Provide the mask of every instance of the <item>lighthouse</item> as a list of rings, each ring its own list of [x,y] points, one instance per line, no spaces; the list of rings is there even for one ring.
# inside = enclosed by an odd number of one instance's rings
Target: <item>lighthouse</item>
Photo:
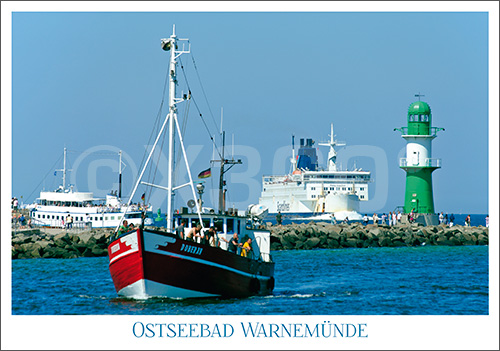
[[[402,138],[406,140],[406,157],[400,159],[400,166],[406,173],[406,184],[404,208],[404,213],[414,212],[424,214],[433,214],[434,210],[432,180],[432,172],[441,167],[441,159],[432,158],[432,141],[437,137],[437,133],[445,128],[432,127],[432,116],[430,107],[426,102],[420,101],[420,97],[424,95],[417,94],[419,101],[414,102],[408,107],[407,122],[407,127],[393,129],[402,132]]]

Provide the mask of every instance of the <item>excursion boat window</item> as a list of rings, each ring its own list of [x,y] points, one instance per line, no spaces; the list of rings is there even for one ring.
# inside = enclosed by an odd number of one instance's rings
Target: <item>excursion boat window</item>
[[[111,220],[114,220],[115,218],[115,216],[111,216]]]

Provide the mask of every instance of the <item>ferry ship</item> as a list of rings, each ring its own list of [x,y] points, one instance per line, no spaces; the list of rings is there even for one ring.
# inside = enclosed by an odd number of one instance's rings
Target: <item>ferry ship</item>
[[[297,156],[295,157],[294,140],[292,136],[291,174],[282,175],[263,175],[262,190],[259,203],[269,208],[269,214],[275,214],[279,213],[291,215],[306,216],[311,219],[330,219],[333,213],[336,220],[361,220],[362,216],[359,212],[359,202],[368,200],[368,185],[371,181],[371,173],[362,169],[340,170],[336,163],[337,153],[334,147],[346,145],[339,142],[334,138],[332,123],[329,143],[319,143],[320,146],[329,146],[327,169],[319,169],[315,143],[312,139],[300,139],[300,143]]]
[[[129,209],[120,201],[121,195],[116,192],[108,194],[105,199],[95,198],[93,192],[84,192],[74,191],[73,186],[66,187],[66,157],[67,151],[64,147],[64,160],[62,172],[62,184],[55,191],[41,191],[36,203],[31,209],[30,214],[32,225],[59,228],[95,228],[116,227],[124,217],[129,222],[138,225],[142,222],[140,207],[146,206],[138,204],[131,205]],[[151,205],[146,210],[147,214],[145,219],[148,224],[153,224]],[[121,171],[120,173],[120,193],[121,191]],[[68,222],[68,217],[72,218]]]
[[[258,205],[251,206],[245,212],[234,209],[225,210],[224,193],[225,182],[223,178],[225,171],[223,166],[238,164],[242,161],[229,160],[224,157],[223,146],[220,161],[219,209],[203,211],[201,196],[204,186],[200,181],[196,185],[200,197],[197,202],[192,199],[187,203],[191,210],[190,214],[186,206],[174,212],[172,202],[176,190],[186,186],[190,188],[193,198],[196,199],[196,193],[177,117],[177,105],[191,99],[191,93],[181,98],[176,98],[177,72],[177,57],[190,52],[190,46],[188,39],[178,39],[174,32],[168,39],[162,39],[161,43],[163,50],[170,51],[169,75],[169,111],[157,136],[132,192],[131,199],[140,184],[166,190],[167,194],[166,229],[162,230],[142,224],[137,228],[127,230],[123,224],[111,238],[108,248],[110,273],[118,295],[131,298],[143,299],[154,297],[178,299],[191,298],[223,297],[228,298],[270,294],[274,288],[274,263],[270,254],[270,231],[263,228],[261,219],[267,214],[267,209]],[[168,186],[166,187],[142,181],[142,177],[163,133],[167,133],[168,125]],[[186,166],[189,182],[179,185],[174,182],[174,148],[182,154]],[[240,252],[226,251],[227,243],[234,237],[238,233],[250,250],[246,256]],[[187,238],[191,228],[201,226],[199,235],[207,235],[208,226],[215,227],[214,241],[208,243],[197,238]],[[185,231],[178,227],[181,221],[186,221]],[[178,137],[180,146],[176,148],[174,143]],[[184,45],[189,45],[186,51]]]

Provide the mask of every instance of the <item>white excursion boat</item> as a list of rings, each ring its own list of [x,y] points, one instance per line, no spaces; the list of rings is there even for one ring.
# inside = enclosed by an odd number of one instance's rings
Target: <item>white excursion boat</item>
[[[64,165],[62,170],[62,184],[55,191],[41,191],[36,204],[31,208],[30,217],[32,221],[32,225],[59,228],[94,228],[115,227],[119,224],[123,217],[130,223],[138,226],[141,222],[141,218],[142,214],[141,209],[144,205],[138,204],[130,206],[129,212],[124,204],[120,202],[120,197],[116,192],[108,194],[105,199],[95,198],[92,192],[84,192],[74,191],[73,186],[66,187],[66,147],[64,150]],[[151,207],[145,209],[147,213],[146,220],[149,225],[153,223]],[[121,191],[121,171],[120,173],[120,193]]]
[[[300,146],[297,157],[295,157],[294,141],[292,137],[291,173],[284,175],[267,175],[263,176],[261,196],[258,203],[269,208],[269,214],[276,214],[280,212],[288,217],[307,215],[307,219],[329,220],[332,213],[339,222],[345,219],[352,220],[361,220],[362,216],[359,212],[359,201],[368,201],[368,183],[371,182],[370,172],[359,169],[350,170],[341,170],[337,168],[336,161],[337,153],[334,147],[346,145],[338,142],[334,139],[333,124],[331,126],[330,141],[325,143],[319,143],[320,146],[329,146],[328,161],[328,169],[319,169],[316,151],[313,139],[300,139]]]
[[[169,111],[163,123],[130,197],[131,200],[140,184],[166,190],[167,194],[166,230],[160,230],[143,225],[133,230],[117,229],[111,239],[108,248],[110,273],[116,290],[120,296],[143,299],[151,297],[171,298],[175,299],[217,297],[241,297],[270,294],[274,287],[274,265],[270,253],[270,232],[261,228],[261,221],[267,213],[267,209],[260,205],[252,206],[245,212],[232,209],[226,211],[223,197],[224,191],[224,165],[234,165],[242,162],[225,159],[223,151],[219,161],[221,169],[220,194],[218,213],[214,210],[201,211],[202,207],[201,195],[203,185],[198,182],[197,186],[200,196],[198,203],[193,200],[188,200],[188,206],[197,211],[189,213],[186,207],[174,212],[172,202],[175,191],[185,186],[190,187],[192,195],[196,200],[195,188],[186,154],[177,116],[177,104],[191,99],[191,94],[182,98],[176,98],[177,72],[177,59],[183,54],[190,53],[190,47],[185,51],[184,45],[188,45],[188,39],[178,39],[174,31],[170,38],[160,40],[163,50],[170,51],[169,74]],[[161,136],[168,129],[168,187],[153,184],[141,180]],[[174,149],[182,152],[189,180],[186,184],[174,185]],[[250,249],[246,257],[239,253],[226,250],[227,244],[236,232]],[[208,243],[197,238],[191,241],[187,234],[199,224],[202,228],[200,234],[207,235],[207,226],[215,227],[214,241]],[[182,221],[187,222],[182,236],[182,230],[177,234],[175,229]],[[180,147],[175,147],[174,143],[177,137]],[[182,50],[177,49],[182,42]],[[244,254],[248,251],[242,248]]]

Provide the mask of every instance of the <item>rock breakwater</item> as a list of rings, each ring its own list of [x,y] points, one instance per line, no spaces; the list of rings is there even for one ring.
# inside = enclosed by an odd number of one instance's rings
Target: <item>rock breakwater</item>
[[[294,250],[324,248],[357,248],[438,245],[454,246],[471,245],[488,245],[488,228],[482,226],[474,227],[468,227],[457,225],[449,228],[443,225],[427,226],[415,223],[411,224],[402,224],[394,226],[369,224],[365,226],[359,223],[333,225],[325,222],[293,224],[279,226],[267,225],[271,233],[271,250]]]
[[[53,232],[37,229],[33,229],[21,231],[12,234],[12,259],[35,258],[63,258],[94,257],[107,256],[107,248],[108,240],[112,233],[112,229],[107,228],[105,229],[94,229],[82,232],[76,232],[61,230]]]
[[[488,245],[488,228],[482,226],[474,227],[468,227],[457,225],[450,228],[442,225],[434,226],[424,226],[420,224],[403,224],[394,226],[380,225],[344,224],[332,225],[325,222],[293,224],[280,226],[268,224],[267,228],[271,231],[271,250],[306,250],[320,248],[357,248],[438,245],[454,246],[471,245]],[[37,258],[62,258],[95,257],[107,256],[107,246],[113,231],[110,227],[102,229],[94,229],[81,232],[73,232],[69,230],[62,230],[30,229],[12,233],[12,259]]]

